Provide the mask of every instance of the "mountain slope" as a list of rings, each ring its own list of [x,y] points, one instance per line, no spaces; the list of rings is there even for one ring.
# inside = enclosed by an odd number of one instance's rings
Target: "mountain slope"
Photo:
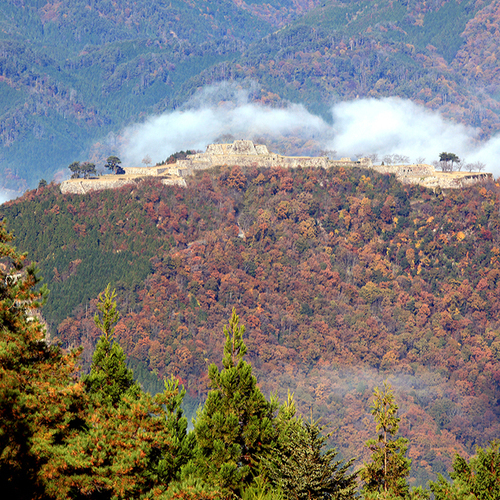
[[[454,452],[469,453],[499,435],[500,417],[497,402],[500,392],[500,259],[500,217],[494,207],[500,203],[500,188],[492,183],[441,195],[419,187],[403,187],[392,177],[356,169],[241,170],[237,169],[203,172],[184,189],[147,182],[135,187],[83,196],[61,195],[53,185],[2,206],[1,213],[17,236],[18,249],[29,252],[42,269],[52,290],[46,310],[53,337],[67,346],[84,345],[85,363],[98,336],[92,323],[97,288],[110,282],[118,291],[122,316],[116,330],[121,345],[135,365],[164,377],[173,373],[185,384],[192,399],[202,399],[206,391],[206,371],[208,362],[218,362],[222,341],[220,330],[234,305],[247,327],[250,358],[265,392],[294,390],[301,412],[322,418],[336,430],[333,440],[344,457],[357,456],[362,444],[373,432],[368,408],[373,386],[387,377],[396,388],[403,413],[402,430],[410,439],[416,484],[449,469]],[[42,244],[50,233],[55,244]]]

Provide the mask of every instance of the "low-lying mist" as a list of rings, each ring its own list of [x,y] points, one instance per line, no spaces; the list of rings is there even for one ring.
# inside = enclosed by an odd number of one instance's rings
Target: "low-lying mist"
[[[4,190],[0,189],[0,205],[17,197],[22,194],[12,190]]]
[[[429,110],[408,100],[391,97],[380,99],[362,99],[334,104],[330,108],[332,123],[310,113],[303,105],[291,104],[285,107],[275,108],[250,102],[249,92],[227,84],[204,88],[183,109],[151,117],[141,124],[134,125],[125,130],[120,155],[125,166],[140,166],[146,156],[154,163],[163,161],[172,153],[182,150],[204,150],[208,144],[223,136],[231,136],[237,139],[253,139],[266,138],[270,145],[280,145],[275,152],[283,154],[296,154],[290,145],[300,142],[307,152],[334,151],[335,157],[355,157],[377,154],[380,159],[387,155],[397,154],[408,157],[410,162],[420,162],[431,163],[438,160],[440,152],[452,152],[467,163],[481,162],[486,165],[486,171],[499,175],[500,135],[482,143],[477,142],[477,130],[445,120],[438,112]]]

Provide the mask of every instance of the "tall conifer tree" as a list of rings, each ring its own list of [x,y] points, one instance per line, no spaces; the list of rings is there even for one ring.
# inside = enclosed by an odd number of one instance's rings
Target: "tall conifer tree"
[[[126,357],[120,345],[114,341],[114,326],[119,318],[116,301],[116,291],[111,291],[109,283],[104,292],[99,295],[98,310],[94,317],[94,322],[102,333],[94,352],[90,374],[83,377],[85,387],[88,392],[106,400],[116,406],[125,394],[138,397],[140,393],[140,387],[134,382],[132,370],[128,369],[126,365]]]
[[[223,360],[223,368],[220,372],[215,363],[209,367],[210,391],[204,406],[198,415],[195,425],[195,431],[198,447],[197,465],[200,475],[210,484],[229,496],[239,492],[241,488],[250,483],[258,471],[259,460],[269,449],[276,436],[276,432],[273,426],[273,419],[277,406],[275,402],[268,402],[258,387],[250,364],[243,360],[247,349],[243,339],[245,327],[239,325],[239,318],[234,309],[228,327],[224,327],[225,342]]]
[[[307,422],[301,417],[296,417],[293,396],[289,394],[287,402],[281,406],[276,422],[279,435],[277,445],[271,454],[264,461],[264,472],[273,485],[283,492],[286,498],[292,500],[347,500],[354,499],[357,486],[356,481],[356,474],[349,474],[348,470],[355,459],[349,461],[335,460],[337,453],[335,449],[323,450],[328,437],[321,434],[321,428],[316,421]]]
[[[395,400],[392,388],[386,381],[381,391],[377,386],[374,391],[374,398],[371,408],[371,412],[375,419],[378,438],[368,440],[365,445],[372,451],[371,462],[365,463],[360,475],[364,483],[364,491],[367,498],[381,498],[407,497],[409,493],[408,485],[406,479],[410,472],[411,460],[405,457],[408,445],[408,440],[402,437],[395,437],[398,432],[400,419],[397,415],[398,407]]]
[[[453,464],[453,470],[450,474],[453,481],[449,483],[440,473],[436,482],[431,482],[430,486],[431,490],[434,495],[435,500],[496,500],[500,498],[500,442],[492,442],[487,449],[478,448],[475,455],[467,462],[461,455],[456,455]]]
[[[181,468],[191,457],[190,443],[187,437],[187,420],[182,416],[181,403],[185,393],[184,389],[180,390],[178,380],[172,378],[165,382],[165,391],[153,397],[143,391],[133,379],[133,372],[126,367],[124,351],[113,338],[115,324],[119,317],[115,299],[117,293],[109,287],[99,296],[98,311],[94,318],[95,324],[103,332],[94,353],[90,374],[82,379],[90,400],[87,428],[71,443],[73,447],[67,450],[68,471],[63,478],[63,485],[59,488],[69,496],[96,496],[100,498],[118,498],[123,499],[142,498],[146,495],[158,495],[165,491],[172,480],[179,478]]]

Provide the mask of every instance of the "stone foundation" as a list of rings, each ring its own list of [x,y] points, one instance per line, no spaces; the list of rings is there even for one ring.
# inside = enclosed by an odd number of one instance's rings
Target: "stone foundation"
[[[61,183],[61,192],[82,194],[103,189],[116,189],[127,184],[135,183],[146,177],[160,177],[162,184],[186,186],[185,178],[191,175],[198,170],[206,170],[219,166],[248,168],[255,167],[268,168],[272,167],[295,168],[325,168],[340,167],[349,168],[358,167],[370,169],[383,174],[394,174],[401,183],[408,184],[416,184],[431,188],[456,189],[493,179],[491,173],[466,173],[458,172],[450,173],[436,172],[433,166],[424,164],[412,165],[373,165],[371,160],[365,157],[353,162],[349,157],[338,160],[331,160],[326,157],[291,157],[270,153],[265,145],[256,145],[250,140],[238,140],[231,144],[212,144],[208,146],[206,152],[189,155],[183,160],[178,160],[175,164],[150,167],[125,167],[125,175],[108,175],[93,179],[73,179]]]
[[[108,189],[118,189],[126,185],[136,184],[147,177],[153,176],[160,179],[162,184],[167,185],[179,185],[186,188],[185,179],[176,175],[169,175],[165,177],[153,174],[143,175],[125,174],[127,175],[108,175],[93,179],[72,179],[61,182],[60,189],[63,194],[85,194],[90,192]]]

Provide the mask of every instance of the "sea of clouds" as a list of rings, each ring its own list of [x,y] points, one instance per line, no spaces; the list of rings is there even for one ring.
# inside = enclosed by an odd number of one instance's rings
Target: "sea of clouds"
[[[406,156],[413,162],[424,157],[427,164],[439,159],[440,152],[452,152],[468,163],[481,162],[486,165],[486,171],[493,172],[495,176],[500,175],[500,134],[481,144],[477,140],[477,130],[444,119],[438,112],[429,110],[408,100],[391,97],[379,99],[361,99],[333,104],[327,111],[331,118],[330,122],[311,113],[302,105],[292,104],[278,109],[250,102],[249,91],[228,84],[208,87],[202,90],[182,109],[151,117],[142,123],[126,128],[120,153],[124,166],[140,166],[143,159],[148,155],[153,163],[160,162],[176,151],[185,150],[205,150],[206,146],[222,135],[231,135],[236,138],[247,139],[262,136],[275,137],[292,136],[315,141],[325,150],[335,150],[337,157],[355,157],[359,154],[378,154],[380,158],[386,155],[397,154]]]

